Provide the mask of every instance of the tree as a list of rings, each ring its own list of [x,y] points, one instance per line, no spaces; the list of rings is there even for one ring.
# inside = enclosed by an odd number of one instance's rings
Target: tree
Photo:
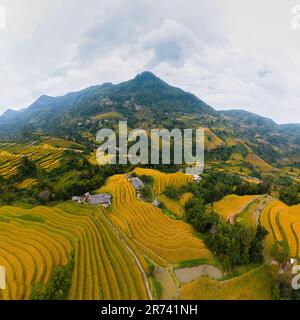
[[[249,253],[250,255],[250,260],[253,262],[258,263],[262,263],[264,259],[263,251],[264,247],[264,245],[263,243],[265,238],[268,234],[268,231],[263,227],[259,225],[258,226],[256,232],[255,238],[253,239],[251,244]]]
[[[23,156],[21,159],[21,163],[19,167],[18,166],[17,174],[20,178],[29,177],[35,177],[37,174],[37,167],[35,162],[31,160],[26,156]]]
[[[288,245],[283,241],[278,241],[272,246],[271,251],[271,253],[272,257],[280,263],[285,264],[287,261],[289,257],[289,252]]]

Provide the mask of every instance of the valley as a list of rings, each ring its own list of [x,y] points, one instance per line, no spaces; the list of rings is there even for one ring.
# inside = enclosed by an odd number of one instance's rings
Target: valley
[[[292,264],[299,262],[300,216],[300,173],[299,160],[300,148],[298,131],[259,116],[242,111],[217,111],[193,95],[171,86],[148,71],[131,80],[117,85],[107,84],[96,86],[60,97],[43,96],[26,109],[18,112],[9,111],[0,117],[0,265],[5,267],[7,275],[7,290],[0,290],[0,299],[11,300],[70,300],[225,299],[285,299],[288,290],[279,291],[290,282]],[[139,128],[149,131],[153,128],[193,128],[205,128],[205,169],[198,181],[191,175],[185,174],[185,165],[175,165],[173,161],[168,165],[157,164],[153,165],[98,165],[96,154],[97,147],[96,134],[100,128],[116,129],[120,120],[127,121],[130,129]],[[91,204],[84,199],[107,194],[111,199],[104,207],[101,203]],[[133,181],[139,181],[141,187],[134,185]]]

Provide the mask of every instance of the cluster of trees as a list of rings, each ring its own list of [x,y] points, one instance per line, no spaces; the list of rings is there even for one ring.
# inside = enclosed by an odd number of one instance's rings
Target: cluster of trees
[[[282,277],[283,278],[277,279],[276,279],[272,285],[271,292],[273,301],[274,300],[300,300],[300,290],[296,290],[292,288],[291,284],[290,279],[286,279]]]
[[[16,179],[21,179],[31,177],[36,177],[38,172],[38,169],[36,163],[28,158],[29,157],[25,156],[21,158],[21,163],[17,170]]]
[[[289,185],[280,187],[279,196],[280,200],[290,206],[299,204],[300,202],[300,184],[292,183]]]
[[[253,184],[243,181],[239,176],[235,175],[228,175],[224,173],[215,172],[211,172],[208,174],[204,174],[201,182],[197,184],[192,183],[184,187],[183,190],[185,192],[191,192],[195,195],[202,198],[205,204],[206,204],[221,200],[225,196],[230,194],[243,195],[247,195],[266,194],[270,192],[271,182],[266,182],[258,184]]]
[[[41,283],[31,289],[30,298],[32,300],[64,300],[68,293],[69,289],[71,285],[71,279],[74,262],[73,258],[73,254],[70,255],[67,265],[65,267],[61,266],[57,266],[54,270],[49,280],[46,284]]]
[[[248,151],[246,147],[244,145],[240,144],[239,144],[231,147],[224,146],[216,149],[211,150],[206,153],[206,160],[210,161],[212,160],[221,161],[225,161],[229,160],[231,156],[235,153],[240,153],[244,159],[248,155]]]
[[[228,270],[236,266],[252,263],[263,263],[263,243],[264,239],[268,233],[263,227],[258,226],[256,230],[253,228],[247,228],[238,223],[232,224],[223,220],[220,216],[208,209],[201,198],[202,197],[194,197],[185,204],[185,221],[193,225],[196,230],[204,234],[203,238],[206,245],[220,260],[224,268]]]
[[[277,268],[273,268],[272,270],[271,268],[272,280],[271,293],[273,301],[274,300],[300,300],[300,290],[297,290],[292,286],[293,278],[297,274],[289,273],[278,273],[278,272]],[[297,277],[299,280],[299,273]]]
[[[168,197],[172,199],[177,200],[179,197],[181,193],[180,190],[176,189],[172,187],[168,186],[169,187],[166,187],[163,193]]]
[[[17,174],[0,184],[0,202],[4,204],[11,204],[12,201],[20,201],[30,203],[34,205],[41,204],[45,204],[51,201],[69,200],[74,195],[81,195],[87,192],[97,189],[103,185],[108,177],[116,174],[125,173],[132,170],[132,166],[120,165],[116,165],[94,166],[85,159],[85,155],[69,151],[65,151],[64,158],[59,167],[50,171],[45,171],[38,168],[35,162],[25,157],[22,158],[22,162],[18,169]],[[28,189],[24,190],[17,190],[17,184],[28,178],[32,178],[36,179],[36,184]],[[60,181],[60,178],[70,172],[70,178],[65,181]]]
[[[282,264],[286,264],[290,256],[290,252],[288,243],[285,241],[278,241],[272,246],[270,254],[273,258],[277,261]]]
[[[147,175],[143,175],[139,176],[134,173],[131,176],[135,177],[133,176],[139,177],[144,184],[145,186],[140,191],[141,194],[143,199],[148,202],[153,202],[155,198],[154,195],[152,188],[154,183],[154,180],[152,176]]]

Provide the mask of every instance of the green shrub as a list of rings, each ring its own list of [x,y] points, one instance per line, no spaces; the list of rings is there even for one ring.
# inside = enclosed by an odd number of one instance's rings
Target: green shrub
[[[57,266],[53,271],[51,276],[49,280],[46,284],[40,283],[35,286],[31,289],[30,300],[62,300],[66,298],[69,289],[71,285],[71,280],[73,265],[74,264],[73,257],[72,253],[65,267],[61,266]]]

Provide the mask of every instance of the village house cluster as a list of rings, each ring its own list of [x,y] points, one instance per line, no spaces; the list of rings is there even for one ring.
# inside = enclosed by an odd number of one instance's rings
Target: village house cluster
[[[109,194],[98,194],[92,195],[88,192],[89,193],[84,194],[84,196],[73,196],[71,200],[80,204],[85,203],[93,205],[101,205],[105,208],[108,208],[111,204],[111,195]],[[139,178],[137,177],[133,177],[127,174],[127,178],[134,188],[136,190],[138,198],[141,200],[143,200],[140,192],[145,186],[144,182]],[[193,175],[193,178],[196,183],[200,182],[202,179],[202,177],[198,175]],[[156,199],[155,199],[152,204],[156,207],[160,207],[160,202]]]
[[[137,177],[126,176],[128,177],[128,181],[131,182],[132,186],[134,187],[137,192],[137,194],[138,198],[142,200],[142,195],[141,197],[140,190],[142,190],[145,186],[145,185],[141,179]],[[158,207],[160,206],[160,202],[156,199],[151,203],[156,207]]]
[[[72,197],[72,201],[74,201],[80,204],[81,203],[87,203],[93,205],[101,205],[105,208],[108,208],[111,204],[111,195],[107,194],[99,194],[91,195],[90,193],[86,193],[83,197],[79,196],[74,196]]]

